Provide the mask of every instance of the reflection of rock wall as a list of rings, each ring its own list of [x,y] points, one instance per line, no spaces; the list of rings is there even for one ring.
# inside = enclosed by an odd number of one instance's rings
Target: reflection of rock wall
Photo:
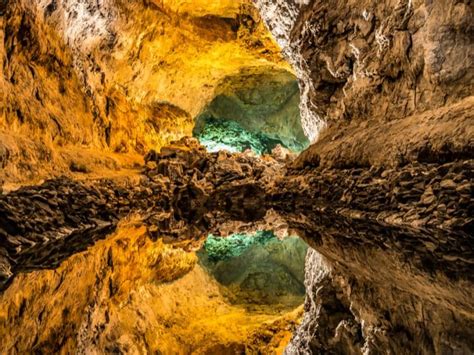
[[[132,181],[120,183],[108,180],[83,183],[60,179],[0,196],[0,273],[4,278],[37,268],[56,267],[63,258],[80,251],[116,227],[118,220],[131,214],[144,214],[150,235],[168,242],[192,245],[211,233],[224,236],[234,232],[247,233],[258,229],[299,235],[323,256],[330,271],[321,281],[315,280],[310,289],[321,290],[326,315],[316,327],[319,333],[306,336],[320,340],[321,348],[345,349],[349,340],[353,349],[393,349],[396,354],[406,347],[416,352],[431,349],[441,353],[446,349],[472,349],[473,290],[472,259],[472,184],[469,179],[472,169],[472,160],[441,164],[409,164],[400,169],[367,168],[286,170],[284,165],[267,156],[260,158],[245,154],[208,153],[192,139],[184,139],[158,153],[152,152],[145,158],[148,162],[144,176]],[[317,273],[319,266],[305,271]],[[350,320],[348,333],[345,320]],[[277,264],[288,266],[279,260]]]
[[[123,224],[115,234],[84,252],[73,256],[55,270],[37,271],[19,276],[6,291],[0,294],[0,352],[5,353],[30,353],[34,351],[44,353],[150,353],[157,352],[169,354],[198,352],[223,353],[250,350],[267,353],[286,344],[300,314],[296,312],[280,315],[275,312],[247,312],[228,303],[221,294],[219,286],[196,262],[196,254],[183,251],[179,246],[166,245],[161,241],[152,241],[141,224],[135,222]]]
[[[194,132],[197,136],[203,129],[207,119],[212,118],[219,120],[228,120],[236,122],[246,130],[255,134],[265,134],[268,138],[281,142],[286,147],[295,151],[300,151],[305,148],[309,142],[304,134],[301,124],[301,118],[299,110],[299,92],[296,80],[290,72],[273,68],[254,68],[243,70],[238,75],[226,77],[218,86],[215,93],[216,97],[207,105],[197,118],[196,127]]]
[[[323,270],[319,263],[307,263],[306,272],[313,276],[327,269],[331,270],[320,279],[309,279],[306,321],[292,344],[302,350],[310,346],[313,352],[326,351],[362,353],[366,350],[399,353],[408,349],[409,353],[449,353],[458,349],[463,354],[472,352],[474,306],[471,295],[474,289],[473,277],[470,271],[474,253],[472,246],[472,220],[469,216],[474,202],[468,192],[473,188],[467,178],[473,169],[472,160],[440,165],[409,165],[399,169],[311,169],[288,176],[286,180],[293,187],[278,185],[276,191],[288,205],[283,210],[290,227],[294,228],[325,260]],[[287,194],[289,190],[298,191],[296,195]]]
[[[333,264],[313,250],[308,255],[306,262],[306,277],[305,281],[307,293],[305,305],[305,314],[301,325],[295,333],[291,342],[286,350],[286,355],[327,352],[346,354],[362,354],[367,352],[384,353],[388,351],[395,353],[450,354],[471,354],[473,349],[472,332],[474,320],[470,317],[451,310],[447,304],[439,300],[432,302],[411,293],[418,285],[411,286],[408,292],[399,288],[405,288],[401,283],[375,284],[368,279],[358,277],[356,269],[353,274],[338,265]],[[436,288],[435,284],[426,284],[424,292],[428,295],[434,294]],[[377,298],[373,295],[384,295]]]
[[[257,202],[264,198],[264,189],[257,184],[270,183],[280,172],[282,164],[269,157],[262,159],[244,154],[232,155],[225,152],[210,154],[193,139],[183,139],[172,146],[163,148],[160,155],[152,151],[145,159],[149,162],[142,176],[119,179],[104,179],[96,181],[76,181],[65,178],[49,180],[38,186],[25,187],[0,197],[0,289],[8,282],[11,276],[20,272],[45,267],[55,267],[63,260],[72,254],[85,249],[91,244],[112,232],[122,218],[138,213],[146,216],[147,224],[153,237],[172,241],[194,239],[200,239],[213,232],[214,227],[222,222],[246,220],[253,221],[265,214],[263,206]]]

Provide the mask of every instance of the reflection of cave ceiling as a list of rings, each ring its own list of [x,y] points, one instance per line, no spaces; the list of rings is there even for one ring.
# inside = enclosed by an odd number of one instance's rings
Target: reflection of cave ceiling
[[[304,283],[304,268],[307,245],[297,237],[288,237],[280,240],[271,231],[259,231],[254,234],[236,234],[222,238],[211,235],[207,237],[202,250],[198,252],[199,261],[209,272],[227,290],[226,294],[233,304],[246,304],[267,305],[282,309],[292,309],[302,304],[305,292]]]

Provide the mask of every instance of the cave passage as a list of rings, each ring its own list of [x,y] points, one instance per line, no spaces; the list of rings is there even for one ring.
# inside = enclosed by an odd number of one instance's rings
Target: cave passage
[[[241,126],[238,122],[230,120],[220,119],[209,117],[204,120],[204,128],[195,135],[202,145],[210,152],[216,152],[220,150],[226,150],[230,152],[243,152],[248,149],[259,155],[268,154],[279,144],[283,145],[280,140],[272,138],[262,133],[254,133],[247,130]]]
[[[305,291],[304,282],[304,270],[305,258],[308,247],[305,242],[298,237],[287,237],[280,240],[272,231],[259,231],[253,235],[237,233],[227,237],[217,237],[213,235],[209,235],[203,247],[198,253],[199,262],[217,281],[223,288],[224,294],[232,304],[241,305],[252,308],[266,306],[271,306],[275,311],[292,309],[304,302]]]
[[[299,106],[300,102],[299,88],[296,78],[289,72],[272,68],[249,68],[236,75],[224,79],[217,89],[215,97],[196,118],[193,134],[210,152],[225,150],[232,152],[242,152],[249,149],[258,155],[269,154],[279,145],[297,154],[309,146],[309,142],[302,129]]]

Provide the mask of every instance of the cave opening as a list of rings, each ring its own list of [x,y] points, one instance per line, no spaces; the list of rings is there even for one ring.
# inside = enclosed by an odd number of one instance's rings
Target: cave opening
[[[290,236],[282,238],[277,237],[272,231],[259,231],[253,234],[236,233],[226,237],[208,236],[202,248],[197,254],[199,263],[220,285],[223,294],[230,304],[243,307],[249,311],[284,312],[290,311],[303,304],[305,295],[304,276],[304,269],[305,259],[308,248],[307,244],[297,236]]]
[[[309,141],[303,132],[299,107],[300,101],[300,94],[297,80],[293,74],[286,70],[270,67],[258,68],[245,68],[237,74],[227,77],[218,85],[214,98],[201,112],[196,118],[193,134],[208,151],[213,152],[224,150],[231,152],[243,152],[249,149],[258,155],[271,154],[272,150],[278,146],[285,148],[294,153],[298,153],[308,147]]]

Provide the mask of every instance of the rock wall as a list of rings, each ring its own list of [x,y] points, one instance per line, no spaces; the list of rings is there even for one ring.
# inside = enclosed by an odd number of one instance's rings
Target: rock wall
[[[307,219],[308,214],[287,218],[288,225],[295,227],[316,251],[307,260],[307,297],[304,322],[287,349],[287,354],[328,353],[472,353],[472,303],[467,295],[472,292],[472,281],[467,271],[472,260],[472,198],[472,158],[474,154],[473,102],[473,2],[444,0],[440,1],[395,0],[379,1],[327,1],[323,0],[281,1],[254,0],[267,25],[293,65],[299,79],[302,96],[302,114],[306,130],[317,141],[297,158],[287,179],[301,188],[307,174],[315,173],[314,185],[306,191],[305,196],[313,196],[313,205],[318,205],[318,196],[326,195],[332,202],[322,202],[320,212]],[[457,214],[466,207],[463,227],[448,227],[442,221],[448,203]],[[435,192],[438,187],[451,185],[454,191],[462,191],[466,182],[469,186],[464,192],[469,201]],[[346,192],[337,193],[339,182],[350,171]],[[423,210],[439,222],[434,228],[426,226]],[[381,188],[389,175],[394,178],[383,194],[375,193],[374,187]],[[419,180],[432,169],[436,169],[436,175],[419,185]],[[450,231],[461,231],[462,236],[449,241]],[[345,212],[340,203],[354,206],[355,210]],[[334,207],[338,217],[324,218]],[[298,208],[293,204],[285,210],[289,214]],[[389,212],[395,204],[402,214]],[[452,180],[456,175],[455,171],[464,174],[463,178]],[[296,196],[286,195],[288,200],[299,200]],[[328,171],[333,177],[324,184]],[[468,203],[463,207],[456,203],[461,200]],[[393,224],[410,228],[392,228]],[[283,195],[289,189],[280,187]]]
[[[321,138],[313,149],[313,154],[306,154],[301,160],[312,160],[321,149],[323,161],[331,162],[327,152],[339,150],[339,143],[348,140],[355,140],[352,149],[370,157],[379,145],[352,134],[358,127],[388,129],[394,126],[402,132],[405,118],[428,113],[432,124],[443,123],[436,110],[451,107],[456,111],[459,102],[472,120],[472,100],[462,101],[472,95],[473,85],[473,59],[472,55],[473,9],[471,2],[444,1],[430,2],[408,0],[331,2],[325,1],[276,1],[254,0],[270,30],[284,48],[284,52],[294,66],[300,80],[302,96],[302,113],[306,126],[313,138],[321,134]],[[424,137],[430,127],[424,124],[418,128],[416,117],[410,125],[415,131],[417,141],[433,141],[457,152],[457,139],[471,138],[468,144],[472,148],[472,125],[464,123],[460,128],[451,127],[452,133],[450,137]],[[408,156],[413,148],[403,142],[399,142],[399,154]],[[326,130],[322,129],[326,123],[332,128]],[[383,163],[393,163],[388,157]],[[392,139],[387,133],[384,138]]]
[[[91,170],[116,170],[119,166],[130,167],[141,159],[136,153],[143,154],[152,148],[156,149],[176,139],[192,134],[193,119],[213,97],[217,84],[227,76],[238,74],[242,68],[263,66],[289,70],[254,9],[245,1],[196,2],[154,1],[131,2],[118,0],[94,1],[45,0],[33,2],[23,0],[2,2],[0,20],[0,62],[2,69],[0,85],[2,89],[0,119],[0,151],[1,179],[11,182],[31,181],[61,173],[71,173],[69,166],[73,163],[85,165]]]

